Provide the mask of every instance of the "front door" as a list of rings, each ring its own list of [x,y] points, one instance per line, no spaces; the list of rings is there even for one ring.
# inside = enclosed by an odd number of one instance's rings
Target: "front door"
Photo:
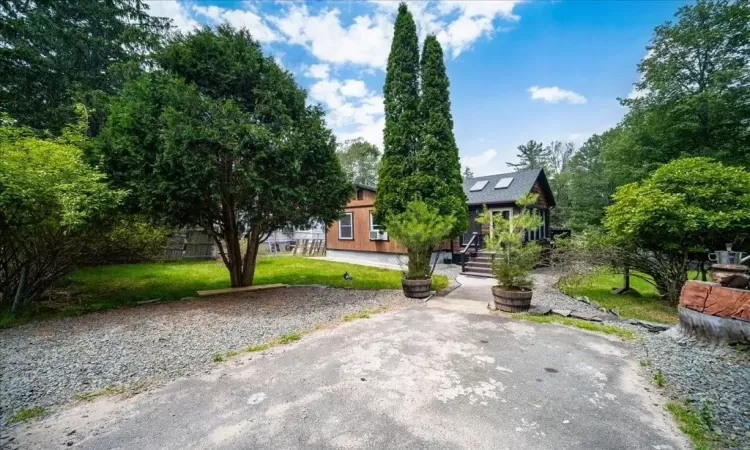
[[[507,221],[513,216],[513,209],[509,207],[505,208],[491,208],[490,210],[493,216],[500,216]],[[490,232],[492,236],[494,232],[494,219],[490,225]]]

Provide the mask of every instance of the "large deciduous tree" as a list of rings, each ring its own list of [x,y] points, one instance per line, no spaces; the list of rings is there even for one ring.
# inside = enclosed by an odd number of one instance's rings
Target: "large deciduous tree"
[[[138,69],[148,55],[159,43],[163,34],[169,27],[169,19],[151,17],[143,0],[83,0],[79,1],[59,0],[30,1],[26,0],[7,0],[0,3],[0,111],[7,113],[21,124],[40,130],[48,130],[55,134],[60,133],[65,125],[76,120],[75,103],[84,102],[89,110],[89,134],[96,134],[103,123],[107,96],[113,94],[122,83],[124,74]]]
[[[336,152],[342,167],[351,182],[367,186],[377,186],[378,182],[378,170],[381,154],[377,147],[373,144],[360,138],[346,141],[342,144]]]
[[[694,4],[681,7],[676,14],[676,20],[656,27],[647,55],[638,66],[641,78],[637,86],[637,95],[622,102],[632,109],[622,123],[623,134],[620,144],[608,147],[605,156],[612,166],[617,166],[622,183],[644,178],[657,167],[674,159],[687,156],[706,156],[728,164],[750,167],[750,129],[747,125],[750,115],[750,0],[701,0]]]
[[[214,238],[229,272],[232,286],[248,286],[253,282],[258,247],[274,229],[291,225],[303,225],[315,220],[329,223],[337,217],[353,191],[335,155],[336,143],[331,131],[325,127],[322,109],[305,105],[305,93],[295,83],[291,75],[262,53],[259,45],[245,30],[239,31],[221,25],[216,31],[207,28],[177,38],[156,57],[164,71],[145,74],[129,83],[113,102],[103,140],[104,164],[116,183],[131,190],[130,205],[170,225],[200,226]]]
[[[449,82],[444,62],[442,49],[435,35],[429,35],[425,39],[421,62],[421,91],[420,114],[422,123],[421,148],[417,154],[416,171],[412,179],[413,187],[427,204],[437,209],[441,215],[454,217],[455,221],[449,237],[456,237],[468,229],[468,219],[467,198],[464,191],[458,150],[453,131],[453,121],[450,109]]]
[[[570,159],[567,168],[568,192],[569,206],[566,216],[566,224],[578,232],[590,227],[601,227],[604,214],[604,208],[611,204],[611,196],[614,191],[614,185],[606,173],[602,156],[602,149],[618,134],[618,129],[612,129],[600,135],[596,134],[589,138]]]
[[[414,191],[410,181],[416,169],[416,156],[420,149],[421,122],[419,111],[419,47],[415,22],[405,4],[400,4],[394,28],[394,34],[388,61],[384,87],[385,117],[384,142],[384,153],[379,169],[378,192],[375,203],[375,214],[379,222],[387,224],[388,217],[403,213],[410,201],[414,200]]]

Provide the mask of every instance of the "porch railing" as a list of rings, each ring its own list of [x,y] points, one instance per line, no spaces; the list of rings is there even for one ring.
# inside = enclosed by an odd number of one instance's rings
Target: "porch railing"
[[[479,252],[479,244],[481,239],[481,235],[477,232],[473,232],[470,241],[466,244],[465,248],[461,250],[460,255],[461,253],[461,258],[462,272],[466,272],[466,254],[473,245],[474,247],[474,252]]]

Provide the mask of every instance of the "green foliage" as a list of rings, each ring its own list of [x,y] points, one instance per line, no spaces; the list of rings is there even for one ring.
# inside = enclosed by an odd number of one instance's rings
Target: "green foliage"
[[[85,245],[102,230],[112,210],[121,200],[124,193],[110,190],[105,183],[104,176],[83,162],[81,149],[70,144],[70,140],[76,141],[72,130],[59,139],[42,139],[35,137],[30,129],[16,126],[6,115],[0,122],[0,309],[10,308],[24,272],[25,278],[19,299],[23,302],[38,300],[55,282],[72,270],[84,254]]]
[[[666,380],[663,374],[660,370],[657,370],[657,371],[653,373],[653,380],[655,385],[660,388],[665,386],[666,384]]]
[[[723,448],[719,443],[720,439],[711,432],[710,426],[703,421],[700,415],[695,412],[691,407],[686,404],[682,404],[675,402],[668,402],[666,408],[675,418],[680,429],[684,433],[689,437],[696,450],[710,450],[716,448]]]
[[[349,180],[354,183],[373,187],[377,186],[378,180],[378,169],[380,162],[380,152],[376,146],[362,139],[355,139],[344,142],[337,151],[337,155],[341,165]]]
[[[543,218],[534,213],[533,205],[537,202],[537,194],[530,193],[517,201],[520,211],[508,220],[504,219],[501,214],[494,214],[485,207],[481,216],[476,220],[480,223],[490,224],[492,232],[485,237],[485,246],[495,253],[492,263],[492,272],[501,288],[512,290],[530,289],[533,285],[530,274],[534,267],[539,261],[542,247],[535,241],[524,242],[525,229],[532,230],[542,226]]]
[[[420,150],[421,122],[419,112],[419,50],[416,26],[412,16],[405,4],[400,4],[394,28],[394,34],[389,55],[384,86],[385,118],[384,141],[384,151],[379,170],[378,191],[375,202],[375,213],[378,223],[387,223],[390,216],[405,212],[408,203],[415,199],[410,179],[416,170],[416,161],[414,157]]]
[[[643,182],[627,184],[618,188],[613,197],[614,203],[606,209],[605,225],[609,230],[614,245],[629,252],[626,263],[652,277],[660,293],[671,301],[676,303],[682,285],[687,277],[688,252],[704,252],[717,248],[723,248],[724,243],[740,244],[750,236],[750,229],[746,226],[750,221],[750,173],[737,167],[731,167],[703,158],[683,158],[664,165]]]
[[[519,163],[507,163],[507,165],[519,171],[535,169],[544,169],[546,168],[551,156],[551,152],[550,148],[546,147],[540,142],[532,140],[517,147],[518,151],[517,156]]]
[[[138,70],[153,49],[157,48],[163,34],[169,27],[168,19],[151,16],[142,0],[81,1],[53,0],[41,2],[31,2],[24,0],[8,0],[0,4],[0,64],[0,90],[3,94],[0,111],[8,113],[22,125],[59,134],[67,124],[76,120],[75,104],[82,101],[92,113],[89,117],[89,133],[96,134],[103,123],[107,97],[115,92],[127,74]]]
[[[321,108],[305,106],[305,92],[295,84],[293,77],[261,52],[260,46],[245,30],[237,31],[225,25],[213,30],[206,28],[177,38],[155,57],[164,71],[145,74],[128,83],[113,103],[102,141],[105,167],[117,185],[127,187],[131,193],[128,206],[163,223],[175,226],[200,226],[214,238],[229,271],[232,286],[252,285],[259,243],[272,231],[287,226],[301,226],[318,219],[326,224],[337,218],[350,196],[352,189],[335,155],[335,138],[325,125]],[[240,245],[240,240],[246,240],[245,252]]]
[[[282,345],[291,343],[300,340],[302,337],[303,332],[297,331],[287,333],[271,341],[271,345]]]
[[[457,237],[468,228],[468,219],[467,198],[464,191],[458,151],[453,132],[453,119],[450,111],[449,82],[446,72],[442,49],[435,35],[428,35],[425,40],[421,63],[421,92],[420,115],[423,122],[423,129],[421,139],[421,149],[416,158],[416,172],[410,180],[411,187],[424,202],[438,210],[440,214],[455,217],[455,222],[449,238]]]
[[[648,180],[619,187],[614,195],[614,204],[607,208],[605,223],[615,239],[623,246],[635,245],[650,250],[683,254],[691,250],[707,251],[726,242],[739,243],[750,235],[747,225],[750,221],[750,173],[739,168],[727,166],[704,158],[683,158],[660,167]]]
[[[673,159],[688,156],[706,156],[727,164],[750,167],[750,130],[747,126],[750,110],[750,54],[747,50],[750,39],[750,5],[748,1],[703,0],[678,8],[675,22],[668,22],[655,28],[648,55],[638,66],[642,80],[637,84],[641,97],[622,101],[632,109],[623,122],[624,142],[607,151],[607,157],[612,160],[612,169],[624,174],[623,183],[643,178],[656,167]]]
[[[87,252],[90,256],[85,261],[87,265],[121,263],[133,263],[145,261],[157,261],[163,259],[165,255],[165,251],[170,236],[174,230],[169,227],[151,224],[145,217],[136,215],[121,215],[99,239],[92,241]]]
[[[431,275],[430,261],[434,249],[448,238],[455,224],[455,219],[451,216],[442,215],[436,208],[432,207],[421,201],[414,201],[408,204],[407,209],[403,213],[392,216],[387,224],[390,236],[406,248],[408,257],[408,267],[404,274],[406,279],[424,279]]]

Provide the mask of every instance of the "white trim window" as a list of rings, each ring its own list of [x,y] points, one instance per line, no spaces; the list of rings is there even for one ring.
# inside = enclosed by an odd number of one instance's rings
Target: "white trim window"
[[[514,214],[513,207],[508,207],[504,208],[496,208],[490,209],[492,215],[499,214],[506,220],[510,221]],[[494,231],[494,219],[490,223],[490,234],[492,235]]]
[[[370,232],[370,240],[377,241],[387,241],[388,237],[387,232],[384,231],[384,227],[380,224],[375,222],[374,216],[372,211],[369,212]]]
[[[339,220],[338,234],[339,240],[354,240],[353,229],[353,212],[345,212]]]

